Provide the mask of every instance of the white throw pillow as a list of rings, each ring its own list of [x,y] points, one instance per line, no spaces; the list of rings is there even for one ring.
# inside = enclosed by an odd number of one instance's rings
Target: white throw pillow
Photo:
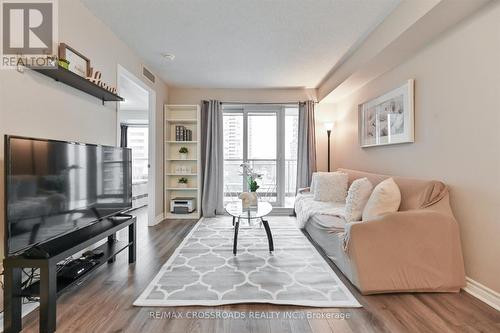
[[[314,186],[314,200],[318,201],[333,202],[344,202],[347,194],[348,174],[341,172],[334,172],[332,173],[324,173],[316,175],[316,180]]]
[[[398,211],[401,201],[401,194],[398,186],[393,179],[394,178],[390,178],[383,181],[376,186],[370,196],[366,204],[362,215],[363,221],[369,220],[384,214]]]
[[[319,176],[323,174],[329,174],[326,172],[314,172],[312,175],[311,183],[310,188],[310,192],[313,193],[314,193],[315,187],[316,181],[317,183],[318,176]]]
[[[361,178],[353,181],[348,191],[346,200],[345,211],[345,218],[347,222],[352,222],[361,221],[363,210],[372,192],[373,188],[373,184],[366,178]]]

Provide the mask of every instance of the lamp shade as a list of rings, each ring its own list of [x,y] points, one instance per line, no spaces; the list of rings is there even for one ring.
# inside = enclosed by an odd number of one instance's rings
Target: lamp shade
[[[327,131],[331,131],[332,130],[334,126],[334,122],[328,122],[324,123],[324,126]]]

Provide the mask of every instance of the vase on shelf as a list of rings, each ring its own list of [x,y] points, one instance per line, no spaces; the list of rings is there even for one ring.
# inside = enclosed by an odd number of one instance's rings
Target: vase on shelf
[[[188,153],[189,151],[187,147],[181,147],[179,150],[179,156],[181,160],[186,160],[188,156]]]

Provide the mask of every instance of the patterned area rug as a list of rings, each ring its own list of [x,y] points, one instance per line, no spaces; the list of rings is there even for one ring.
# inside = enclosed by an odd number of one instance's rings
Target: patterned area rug
[[[294,218],[269,216],[268,220],[273,234],[275,250],[271,255],[268,249],[268,244],[264,228],[258,225],[250,226],[245,219],[240,224],[237,255],[233,256],[232,249],[234,231],[229,217],[206,218],[201,219],[133,305],[142,306],[218,305],[240,303],[263,303],[284,304],[321,307],[362,307],[300,230],[296,226]]]

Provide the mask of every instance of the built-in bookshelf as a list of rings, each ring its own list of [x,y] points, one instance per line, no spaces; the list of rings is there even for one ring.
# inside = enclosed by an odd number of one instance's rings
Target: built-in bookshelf
[[[165,105],[164,114],[164,203],[165,218],[169,219],[195,219],[200,218],[201,192],[201,179],[200,175],[201,167],[201,151],[199,143],[200,127],[200,109],[199,105]],[[170,201],[177,197],[188,197],[195,198],[196,202],[196,210],[190,214],[175,214],[170,212]],[[179,178],[187,178],[187,185],[179,184]],[[178,151],[183,147],[187,148],[188,154],[182,154]]]

